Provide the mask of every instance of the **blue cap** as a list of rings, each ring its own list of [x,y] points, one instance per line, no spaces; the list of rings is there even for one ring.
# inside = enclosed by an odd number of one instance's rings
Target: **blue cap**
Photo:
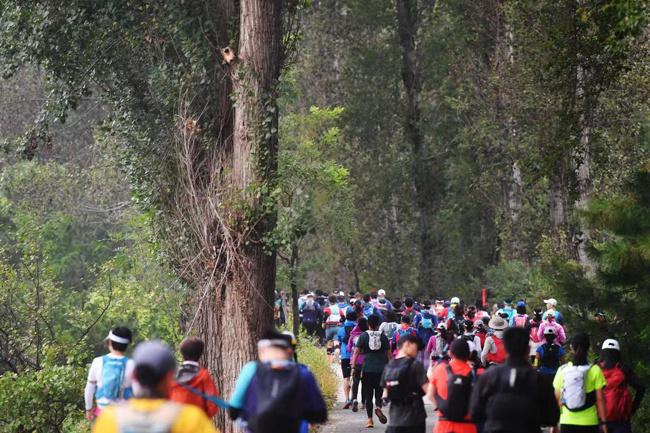
[[[525,307],[526,305],[526,303],[522,300],[521,300],[517,302],[516,306],[519,307]]]

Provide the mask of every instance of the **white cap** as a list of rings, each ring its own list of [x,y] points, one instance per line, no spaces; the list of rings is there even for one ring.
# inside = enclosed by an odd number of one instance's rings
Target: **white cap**
[[[608,339],[604,341],[602,345],[602,349],[611,349],[615,350],[620,351],[620,345],[618,341],[614,339]]]
[[[546,304],[550,304],[554,306],[557,306],[557,300],[553,298],[549,298],[549,299],[542,301]]]
[[[377,292],[379,296],[384,296],[386,295],[386,291],[383,289],[381,289]]]
[[[551,327],[546,327],[544,330],[544,335],[556,335],[555,329]]]
[[[339,291],[338,294],[338,296],[345,296],[345,293],[343,291]]]
[[[446,330],[447,328],[445,323],[444,322],[440,322],[437,326],[436,330],[437,329],[444,329]]]
[[[458,304],[460,303],[460,299],[457,297],[453,297],[452,299],[451,297],[450,303],[453,304]]]

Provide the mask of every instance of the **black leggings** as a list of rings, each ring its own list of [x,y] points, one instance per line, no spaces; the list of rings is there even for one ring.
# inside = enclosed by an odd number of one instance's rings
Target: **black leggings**
[[[565,424],[560,424],[560,433],[599,433],[600,429],[598,425],[590,426],[571,425]]]
[[[351,395],[352,400],[357,400],[360,382],[361,382],[361,373],[362,367],[361,365],[357,365],[355,369],[354,374],[352,377],[352,397]],[[363,400],[363,395],[364,397],[363,389],[363,385],[362,388],[362,402]]]
[[[362,390],[363,398],[366,408],[368,418],[373,418],[373,397],[374,397],[377,407],[381,408],[381,401],[383,390],[381,386],[380,387],[382,373],[377,373],[363,372],[362,379],[363,388]]]

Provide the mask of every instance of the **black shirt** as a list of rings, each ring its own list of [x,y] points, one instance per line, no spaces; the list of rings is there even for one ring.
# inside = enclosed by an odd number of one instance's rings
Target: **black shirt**
[[[427,416],[422,398],[417,398],[408,404],[399,404],[391,403],[389,411],[389,421],[388,425],[394,427],[417,426],[425,424]],[[425,369],[421,363],[416,360],[414,360],[410,368],[409,377],[410,381],[408,385],[410,392],[422,394],[422,386],[428,382]],[[402,358],[394,359],[390,361],[390,365],[397,365],[409,362],[409,358],[404,357]],[[384,374],[380,385],[385,386]]]

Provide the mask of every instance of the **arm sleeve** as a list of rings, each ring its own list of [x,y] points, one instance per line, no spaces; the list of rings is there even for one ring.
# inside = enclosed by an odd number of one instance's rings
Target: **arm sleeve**
[[[319,387],[312,373],[305,369],[303,372],[304,385],[302,395],[302,400],[304,403],[304,409],[303,418],[310,423],[323,423],[327,421],[327,407]]]
[[[95,358],[92,363],[89,372],[84,392],[85,410],[91,410],[94,405],[94,398],[97,388],[97,370],[98,366],[97,361]]]
[[[487,356],[490,351],[491,347],[492,340],[489,336],[485,341],[485,345],[482,349],[481,356],[481,362],[485,365],[487,360]]]
[[[257,366],[256,362],[250,362],[243,367],[238,378],[232,395],[229,403],[233,408],[240,409],[244,407],[248,388],[255,374]]]
[[[537,336],[540,341],[544,341],[544,339],[543,334],[544,336],[545,323],[542,323],[538,328],[537,332]]]

